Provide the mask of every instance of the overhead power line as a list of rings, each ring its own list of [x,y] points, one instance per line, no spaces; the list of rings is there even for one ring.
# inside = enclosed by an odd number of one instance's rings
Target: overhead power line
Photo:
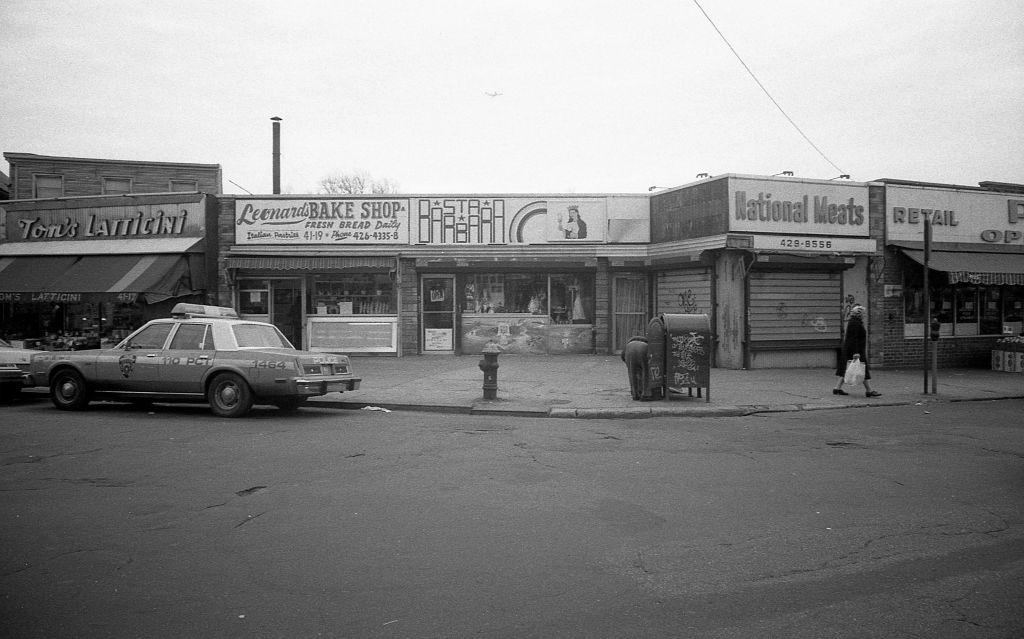
[[[769,99],[796,130],[815,150],[823,158],[840,173],[845,173],[842,169],[833,162],[800,128],[770,93],[745,62],[700,4],[698,0],[693,0],[694,3],[705,17],[740,63]]]

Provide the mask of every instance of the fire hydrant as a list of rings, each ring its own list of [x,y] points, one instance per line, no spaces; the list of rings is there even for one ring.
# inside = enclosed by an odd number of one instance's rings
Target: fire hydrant
[[[497,381],[497,370],[499,366],[497,359],[502,349],[492,342],[484,346],[482,350],[483,359],[479,363],[479,368],[484,372],[483,387],[483,399],[496,399],[498,386]]]

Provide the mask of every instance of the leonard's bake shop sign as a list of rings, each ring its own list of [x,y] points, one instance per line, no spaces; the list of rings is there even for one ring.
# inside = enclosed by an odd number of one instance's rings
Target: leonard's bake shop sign
[[[1024,246],[1024,198],[1001,194],[915,187],[886,187],[886,206],[887,210],[886,231],[888,240],[924,241],[925,219],[931,223],[933,241],[968,243],[983,245]]]
[[[868,189],[866,185],[830,184],[819,182],[787,182],[732,178],[730,182],[730,216],[729,230],[762,233],[802,234],[869,237],[868,212]]]
[[[499,245],[517,243],[587,243],[604,241],[608,215],[607,199],[582,197],[545,199],[474,196],[439,196],[435,197],[391,198],[235,200],[235,235],[237,244],[384,244]]]
[[[67,209],[4,211],[4,239],[9,242],[43,242],[81,240],[138,239],[161,237],[203,237],[205,227],[203,202],[180,203],[106,207],[90,207]]]
[[[354,199],[309,199],[239,200],[235,202],[235,235],[237,244],[407,244],[409,240],[409,203],[407,199]]]

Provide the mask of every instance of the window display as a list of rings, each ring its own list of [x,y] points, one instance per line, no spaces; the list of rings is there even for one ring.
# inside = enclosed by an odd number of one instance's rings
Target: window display
[[[462,309],[464,313],[501,313],[545,316],[551,324],[572,324],[591,323],[593,316],[594,292],[593,276],[586,274],[539,274],[510,273],[506,274],[476,274],[466,276],[463,287]]]
[[[987,335],[1002,333],[1002,310],[1001,289],[997,286],[990,286],[981,288],[979,293],[980,311],[980,334]]]
[[[941,335],[951,336],[998,335],[1007,330],[1018,333],[1021,329],[1024,310],[1024,287],[1016,286],[1002,286],[946,285],[944,274],[937,274],[938,281],[931,289],[931,313],[942,325]],[[921,327],[925,321],[924,306],[924,292],[920,277],[916,272],[905,275],[903,291],[905,335],[909,337],[920,337],[922,333]]]
[[[327,275],[317,276],[314,280],[312,289],[310,314],[323,315],[389,315],[395,313],[394,285],[388,273],[360,273],[345,275]]]

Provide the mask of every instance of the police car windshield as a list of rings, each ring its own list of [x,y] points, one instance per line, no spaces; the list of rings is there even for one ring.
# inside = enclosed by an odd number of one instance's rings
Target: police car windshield
[[[237,324],[232,327],[239,348],[292,348],[285,337],[274,326],[255,324]]]

